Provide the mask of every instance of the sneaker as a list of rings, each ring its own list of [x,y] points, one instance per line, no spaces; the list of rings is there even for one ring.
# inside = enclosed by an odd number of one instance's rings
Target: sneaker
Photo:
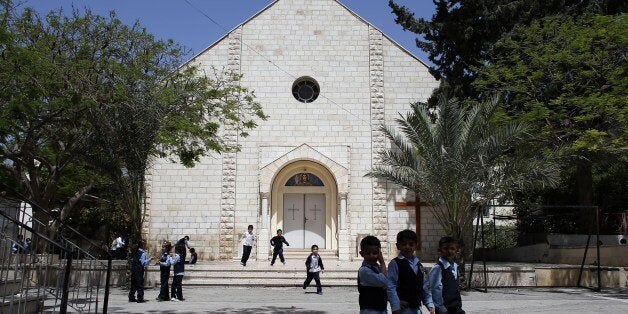
[[[283,263],[282,261],[283,265],[287,265],[286,264],[285,260]]]
[[[185,301],[185,298],[180,298],[182,299],[177,299],[180,301]]]
[[[246,265],[242,262],[240,262],[240,265],[244,266]]]
[[[271,263],[270,266],[274,266],[275,265]]]
[[[129,299],[129,302],[135,303],[138,301],[135,299]]]
[[[302,289],[304,289],[305,291],[306,287],[305,284],[304,286],[303,284]]]
[[[175,298],[171,298],[171,300],[169,301],[179,302],[179,300]]]
[[[148,301],[144,300],[137,300],[137,303],[145,303]]]
[[[324,293],[322,291],[318,291],[317,294],[321,295]]]

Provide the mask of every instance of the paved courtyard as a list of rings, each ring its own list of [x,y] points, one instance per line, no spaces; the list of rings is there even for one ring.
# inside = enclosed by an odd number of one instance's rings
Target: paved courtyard
[[[324,295],[316,295],[313,286],[305,292],[299,288],[235,288],[213,287],[183,287],[183,290],[186,300],[182,302],[159,302],[155,301],[159,289],[147,289],[145,295],[149,302],[141,304],[127,302],[127,291],[117,288],[111,289],[109,313],[322,313],[359,313],[357,288],[324,288]],[[598,293],[585,289],[557,288],[549,289],[528,289],[507,288],[503,289],[489,289],[489,293],[470,292],[463,296],[463,306],[467,313],[616,313],[628,313],[628,290],[604,290]]]

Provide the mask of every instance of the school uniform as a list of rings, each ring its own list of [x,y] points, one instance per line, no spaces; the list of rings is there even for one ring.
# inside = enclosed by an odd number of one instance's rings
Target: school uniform
[[[403,309],[402,313],[407,314],[411,314],[421,313],[421,303],[429,308],[434,306],[429,288],[429,284],[423,267],[416,256],[409,259],[405,258],[402,254],[390,261],[388,268],[388,275],[387,294],[391,306],[391,310],[394,311],[401,309],[401,300],[408,302],[409,306]]]
[[[176,299],[182,301],[184,300],[182,293],[182,279],[184,275],[184,261],[181,255],[175,253],[173,257],[172,256],[170,262],[173,267],[173,274],[174,272],[173,282],[171,288],[171,298]]]
[[[289,244],[285,239],[283,236],[274,236],[270,241],[272,247],[273,245],[273,256],[271,262],[271,266],[274,265],[277,255],[279,255],[280,261],[285,264],[285,260],[283,254],[283,243],[284,243],[288,246],[290,245]]]
[[[322,286],[320,282],[320,271],[324,270],[324,267],[322,259],[318,254],[311,253],[307,258],[305,263],[307,275],[303,285],[303,289],[307,289],[313,278],[315,281],[318,294],[322,293]]]
[[[358,271],[357,283],[358,283],[359,298],[360,314],[382,314],[387,313],[387,304],[388,300],[387,295],[387,278],[382,272],[379,264],[372,265],[364,261]]]
[[[145,250],[139,247],[134,253],[132,258],[131,267],[131,288],[128,297],[130,302],[137,302],[139,303],[144,302],[144,270],[146,266],[150,263],[150,259],[148,258]],[[137,298],[134,296],[137,291]]]
[[[462,314],[466,313],[462,309],[462,304],[459,287],[458,274],[458,266],[455,262],[451,262],[441,256],[438,261],[431,270],[429,274],[429,279],[432,296],[435,305],[436,313]]]
[[[247,232],[244,233],[242,241],[243,249],[243,254],[241,260],[241,264],[245,267],[250,255],[250,254],[252,250],[253,243],[255,240],[255,234]]]
[[[156,300],[165,301],[170,300],[168,296],[169,294],[168,283],[170,275],[171,264],[170,263],[170,257],[169,252],[166,251],[161,254],[159,262],[160,266],[160,292]]]

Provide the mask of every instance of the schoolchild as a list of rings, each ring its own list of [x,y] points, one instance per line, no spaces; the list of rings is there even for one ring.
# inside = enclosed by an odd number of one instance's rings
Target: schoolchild
[[[251,253],[253,244],[256,238],[254,234],[253,233],[253,225],[248,225],[247,231],[243,234],[242,242],[243,248],[243,252],[240,264],[241,263],[242,266],[246,266],[246,264],[249,258],[250,254]]]
[[[318,253],[319,247],[316,245],[311,245],[311,254],[307,257],[305,262],[307,275],[303,285],[303,289],[307,289],[313,278],[315,281],[317,290],[317,294],[322,294],[322,286],[320,280],[320,274],[324,269],[324,267],[322,259]]]
[[[399,251],[399,255],[390,261],[388,267],[388,284],[387,293],[392,312],[395,313],[421,313],[421,304],[425,305],[428,309],[430,314],[434,314],[434,307],[429,289],[428,280],[424,269],[415,253],[418,239],[417,234],[411,230],[407,229],[397,233],[396,246]]]
[[[145,240],[140,240],[137,245],[137,249],[133,253],[131,263],[131,288],[129,294],[128,293],[129,302],[133,302],[142,303],[146,302],[144,299],[144,273],[145,267],[149,265],[151,259],[147,257],[147,253],[144,249],[145,245]],[[135,295],[137,291],[137,299]]]
[[[170,262],[173,267],[173,275],[174,273],[173,282],[171,288],[171,301],[184,301],[182,290],[182,281],[184,274],[184,262],[185,246],[175,246],[175,252],[173,257],[172,255]]]
[[[190,260],[186,260],[185,263],[186,264],[196,264],[197,260],[197,256],[198,256],[195,250],[195,248],[191,248],[189,249],[190,253]]]
[[[360,314],[380,314],[387,313],[387,268],[381,250],[381,244],[378,238],[374,236],[365,236],[360,243],[360,254],[363,258],[363,262],[358,271],[358,275],[357,279],[358,283],[359,298]]]
[[[458,264],[454,261],[457,253],[458,247],[457,243],[453,237],[445,236],[440,239],[438,251],[440,256],[438,261],[430,271],[429,276],[430,288],[436,311],[436,313],[441,314],[447,313],[452,314],[464,314],[459,287]]]
[[[172,244],[168,241],[164,241],[162,244],[162,249],[161,253],[160,258],[157,264],[160,266],[160,292],[157,298],[158,301],[166,301],[170,300],[169,295],[169,281],[171,265],[170,262],[170,256],[172,248]]]
[[[285,265],[286,263],[283,254],[283,246],[284,242],[288,247],[290,245],[289,244],[285,239],[282,234],[282,230],[278,229],[277,231],[277,235],[270,240],[271,247],[272,245],[273,247],[273,254],[270,266],[273,266],[276,260],[277,255],[279,255],[280,261]]]

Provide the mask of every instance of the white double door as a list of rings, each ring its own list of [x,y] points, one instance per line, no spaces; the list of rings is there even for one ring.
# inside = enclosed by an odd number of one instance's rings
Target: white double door
[[[320,249],[325,248],[325,231],[326,219],[325,194],[312,194],[290,193],[285,193],[283,197],[283,230],[286,241],[290,243],[291,248],[309,248],[314,244],[318,245]]]

